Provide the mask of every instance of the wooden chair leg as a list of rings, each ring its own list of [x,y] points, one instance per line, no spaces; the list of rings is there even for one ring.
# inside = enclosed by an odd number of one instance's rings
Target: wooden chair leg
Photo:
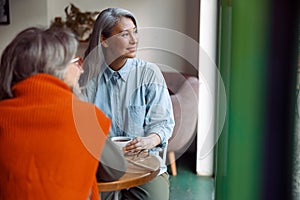
[[[170,163],[172,175],[175,176],[177,175],[176,165],[175,152],[168,152],[168,156]]]

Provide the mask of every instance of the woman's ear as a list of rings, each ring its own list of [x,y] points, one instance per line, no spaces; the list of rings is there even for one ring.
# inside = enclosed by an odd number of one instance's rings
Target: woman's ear
[[[102,46],[106,48],[108,47],[108,45],[106,39],[102,34],[100,40]]]

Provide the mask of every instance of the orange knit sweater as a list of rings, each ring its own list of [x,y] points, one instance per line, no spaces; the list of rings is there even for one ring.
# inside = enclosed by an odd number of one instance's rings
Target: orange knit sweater
[[[0,199],[25,200],[41,200],[45,199],[50,200],[86,200],[90,194],[91,199],[99,199],[95,176],[102,149],[111,123],[109,119],[99,110],[94,105],[78,100],[66,84],[60,80],[52,76],[45,74],[37,74],[26,79],[16,84],[13,89],[14,94],[14,98],[4,100],[0,101]]]

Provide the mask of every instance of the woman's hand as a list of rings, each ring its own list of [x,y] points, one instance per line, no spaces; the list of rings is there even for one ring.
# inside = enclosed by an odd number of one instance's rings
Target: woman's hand
[[[146,137],[137,137],[130,142],[124,147],[124,151],[127,152],[138,152],[142,150],[146,150],[151,149],[155,147],[162,142],[161,141],[160,137],[157,134],[153,133]]]

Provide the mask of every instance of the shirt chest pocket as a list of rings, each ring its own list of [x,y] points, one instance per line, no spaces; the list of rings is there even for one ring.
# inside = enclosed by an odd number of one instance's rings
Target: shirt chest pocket
[[[146,110],[146,106],[142,106],[132,105],[128,107],[128,125],[129,133],[139,135],[144,133],[143,128],[144,123],[145,119]]]

